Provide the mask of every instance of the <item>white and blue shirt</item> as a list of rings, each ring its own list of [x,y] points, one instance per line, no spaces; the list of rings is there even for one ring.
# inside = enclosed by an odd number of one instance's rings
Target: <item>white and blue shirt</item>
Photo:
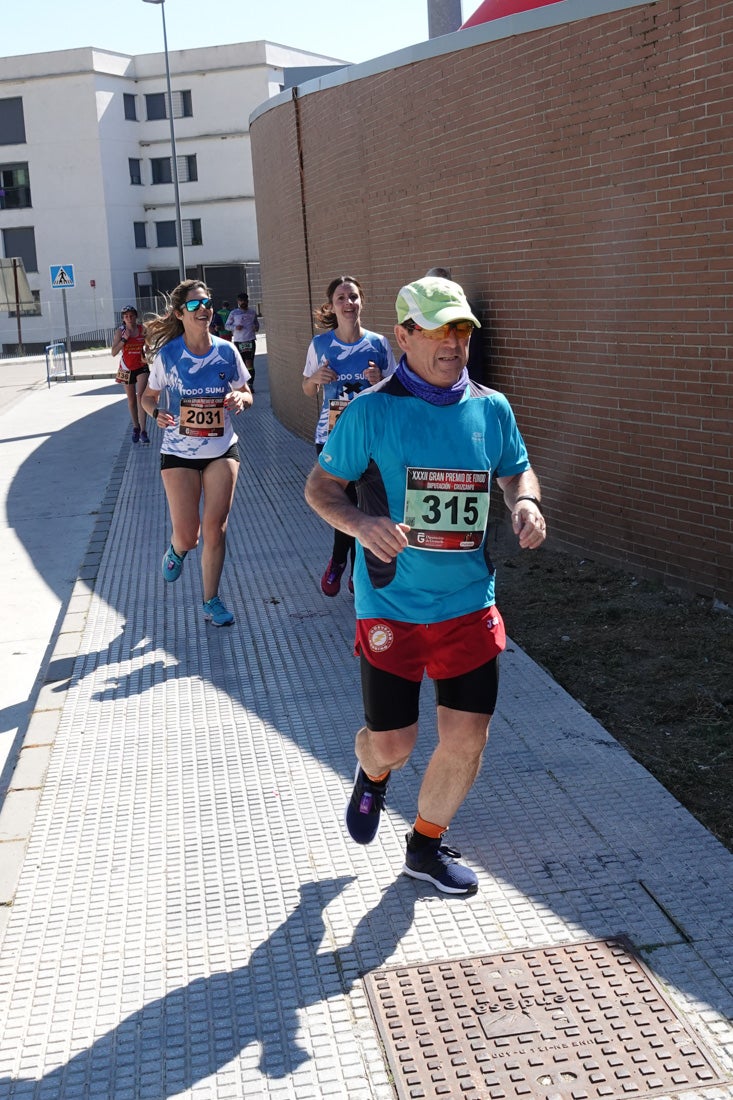
[[[164,431],[161,453],[192,459],[221,457],[236,439],[229,410],[223,406],[224,397],[232,390],[241,389],[251,378],[236,347],[230,342],[212,336],[212,348],[202,356],[188,349],[182,334],[163,346],[155,356],[149,379],[150,388],[161,393],[157,404],[175,418],[175,423]]]
[[[303,375],[307,378],[311,377],[325,361],[339,376],[337,380],[323,387],[323,402],[315,434],[315,443],[324,444],[329,434],[330,401],[345,398],[349,401],[360,391],[368,388],[370,384],[363,375],[371,362],[381,369],[383,378],[392,374],[396,366],[391,346],[385,337],[365,329],[361,339],[353,344],[347,344],[338,339],[333,330],[315,335],[308,349]]]

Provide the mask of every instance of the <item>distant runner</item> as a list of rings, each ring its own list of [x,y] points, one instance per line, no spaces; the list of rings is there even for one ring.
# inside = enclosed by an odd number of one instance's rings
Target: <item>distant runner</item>
[[[116,330],[111,349],[112,355],[116,356],[121,350],[122,354],[117,374],[117,381],[125,384],[129,411],[133,426],[132,435],[132,442],[146,444],[150,442],[145,428],[146,422],[145,411],[141,401],[147,382],[149,368],[144,356],[145,339],[143,326],[138,323],[138,314],[135,306],[126,306],[121,313],[122,325]]]

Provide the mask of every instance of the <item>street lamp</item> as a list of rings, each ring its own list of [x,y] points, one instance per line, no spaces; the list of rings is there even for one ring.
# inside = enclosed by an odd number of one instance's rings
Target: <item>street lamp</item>
[[[173,107],[170,72],[165,13],[165,0],[143,0],[143,2],[161,5],[167,89],[167,98],[170,129],[172,169],[176,218],[176,232],[178,249],[179,269],[179,277],[181,282],[186,279],[186,272],[183,247],[182,223],[178,172],[173,115]]]

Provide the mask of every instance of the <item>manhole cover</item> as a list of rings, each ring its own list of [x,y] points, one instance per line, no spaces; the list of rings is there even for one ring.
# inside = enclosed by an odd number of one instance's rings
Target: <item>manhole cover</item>
[[[367,993],[389,1060],[399,1097],[409,1100],[444,1098],[467,1100],[507,1100],[537,1098],[544,1100],[614,1100],[713,1085],[724,1080],[707,1052],[667,1002],[624,936],[606,940],[384,969],[366,976]]]

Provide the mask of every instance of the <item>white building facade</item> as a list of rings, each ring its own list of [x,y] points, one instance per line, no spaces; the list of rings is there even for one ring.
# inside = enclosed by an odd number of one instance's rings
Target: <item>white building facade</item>
[[[74,287],[65,291],[70,334],[81,342],[102,343],[125,305],[136,304],[141,311],[161,305],[161,295],[179,282],[179,261],[164,53],[128,56],[91,48],[3,58],[0,68],[0,256],[21,258],[36,302],[31,310],[0,302],[0,353],[13,354],[21,341],[25,351],[37,351],[65,334],[62,291],[51,283],[51,267],[72,268]],[[265,42],[247,43],[169,52],[184,256],[187,276],[206,279],[218,301],[231,300],[246,286],[253,304],[259,300],[259,261],[248,123],[251,110],[282,89],[342,66],[344,62]]]

